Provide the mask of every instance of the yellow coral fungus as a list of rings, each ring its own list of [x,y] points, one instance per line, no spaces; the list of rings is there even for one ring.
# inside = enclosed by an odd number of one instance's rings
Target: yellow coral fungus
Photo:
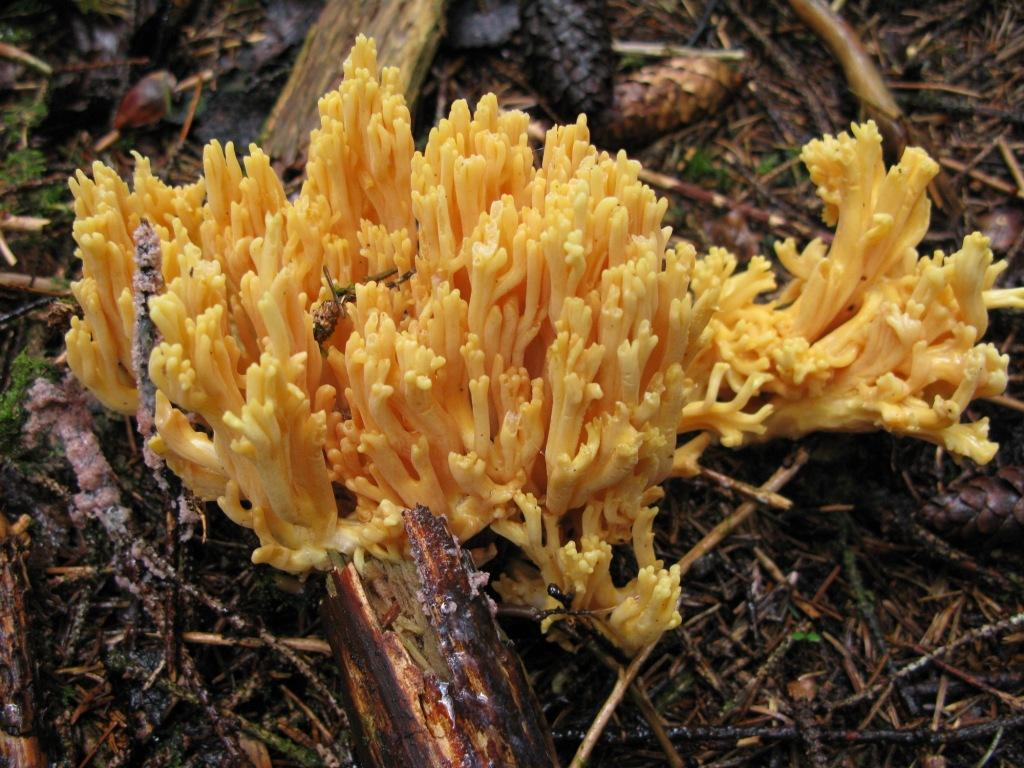
[[[258,148],[239,164],[231,146],[206,148],[203,181],[177,190],[158,183],[140,158],[133,192],[102,165],[72,181],[84,278],[74,287],[86,315],[68,334],[69,363],[106,405],[130,413],[137,399],[130,361],[132,230],[144,218],[160,237],[166,290],[148,303],[161,338],[148,363],[157,392],[153,448],[187,484],[261,539],[253,559],[296,573],[327,565],[329,552],[396,559],[405,553],[400,512],[417,503],[445,516],[463,540],[489,527],[524,555],[496,583],[504,597],[544,607],[557,607],[545,588],[554,583],[612,639],[630,652],[678,623],[679,572],[657,559],[652,528],[664,478],[693,471],[701,450],[713,440],[728,445],[819,429],[885,429],[931,439],[983,461],[992,454],[983,426],[959,423],[969,399],[1002,391],[1007,360],[980,342],[990,305],[1020,305],[1021,296],[992,289],[998,271],[981,236],[971,236],[957,255],[918,258],[915,249],[928,223],[923,189],[935,165],[917,149],[886,174],[874,126],[808,146],[804,154],[837,234],[833,244],[781,245],[778,256],[794,278],[772,302],[759,299],[776,284],[767,260],[755,259],[743,273],[724,250],[701,257],[687,244],[668,247],[669,230],[661,225],[667,203],[638,180],[639,164],[592,147],[584,120],[549,131],[539,167],[534,166],[525,114],[500,111],[494,96],[483,97],[473,114],[463,101],[432,131],[423,152],[414,152],[409,116],[392,69],[378,75],[373,43],[361,38],[346,64],[344,83],[320,101],[321,125],[312,135],[306,182],[292,202]],[[314,315],[336,299],[320,279],[323,269],[354,295],[336,324],[314,334]],[[611,578],[613,547],[631,546],[638,570],[625,584]]]
[[[993,263],[987,240],[977,232],[967,237],[957,254],[920,256],[916,249],[927,230],[930,206],[925,189],[939,168],[920,148],[909,148],[896,166],[886,170],[882,157],[881,138],[873,122],[807,145],[802,156],[825,204],[824,219],[837,230],[830,246],[816,239],[799,253],[791,239],[776,246],[777,257],[793,277],[774,301],[754,303],[755,295],[775,289],[774,279],[765,260],[756,258],[744,273],[735,273],[735,258],[714,249],[701,266],[701,281],[720,280],[723,297],[742,297],[724,301],[710,323],[711,345],[702,353],[706,366],[728,362],[731,383],[762,375],[759,395],[772,409],[761,434],[749,433],[743,438],[796,437],[817,430],[861,431],[879,429],[926,439],[981,462],[990,461],[997,447],[987,439],[987,420],[962,424],[961,418],[970,400],[1002,393],[1006,385],[1008,358],[980,340],[987,327],[990,306],[1024,306],[1022,290],[993,290],[994,280],[1006,265]]]

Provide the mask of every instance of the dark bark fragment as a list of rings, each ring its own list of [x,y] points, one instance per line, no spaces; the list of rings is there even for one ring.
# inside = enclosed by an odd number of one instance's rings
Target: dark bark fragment
[[[0,765],[16,768],[41,768],[48,765],[36,733],[37,726],[33,686],[33,664],[29,650],[28,625],[23,596],[29,585],[23,562],[22,552],[16,536],[12,535],[6,519],[0,514]]]
[[[327,634],[342,671],[344,694],[357,750],[364,766],[550,766],[558,764],[547,728],[519,660],[502,635],[494,619],[489,599],[479,588],[484,582],[451,534],[445,520],[420,507],[407,511],[404,524],[411,543],[413,563],[366,562],[361,576],[352,564],[329,574],[329,594],[322,607]]]

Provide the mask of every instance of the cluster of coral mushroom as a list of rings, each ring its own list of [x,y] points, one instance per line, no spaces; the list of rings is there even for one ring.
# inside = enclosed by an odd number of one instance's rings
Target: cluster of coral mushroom
[[[506,600],[553,608],[546,585],[555,584],[613,640],[630,652],[678,624],[679,574],[655,555],[652,525],[665,478],[693,473],[701,450],[715,440],[727,446],[820,430],[887,430],[926,439],[982,462],[994,455],[985,423],[960,421],[971,399],[999,394],[1007,383],[1007,358],[981,340],[991,306],[1024,304],[1022,293],[992,289],[1001,267],[977,233],[954,255],[917,256],[930,217],[925,188],[937,166],[924,152],[913,148],[887,173],[874,124],[808,144],[803,155],[836,232],[832,243],[781,244],[777,255],[792,277],[779,292],[768,260],[755,257],[743,271],[724,249],[700,256],[661,225],[667,203],[638,180],[638,163],[594,149],[584,120],[548,131],[539,169],[528,141],[526,114],[500,111],[493,95],[483,98],[472,115],[463,101],[432,131],[424,150],[416,153],[395,70],[378,72],[374,44],[361,38],[350,55],[341,87],[321,99],[302,190],[290,201],[264,153],[252,146],[242,169],[230,145],[206,147],[203,179],[183,188],[164,185],[140,156],[131,189],[100,162],[73,180],[76,238],[85,276],[73,288],[84,312],[67,336],[68,360],[77,377],[108,407],[129,415],[139,403],[132,359],[134,228],[147,220],[160,238],[165,291],[147,306],[161,337],[147,365],[157,391],[155,451],[202,499],[215,500],[232,520],[254,530],[260,541],[252,560],[296,573],[328,565],[328,553],[393,558],[404,555],[402,509],[418,503],[446,516],[462,541],[488,528],[513,543],[522,556],[495,585]],[[314,338],[314,315],[334,297],[323,270],[339,285],[354,285],[354,297],[327,338]],[[612,546],[631,545],[639,572],[624,585],[611,577]],[[374,275],[412,273],[403,282]]]

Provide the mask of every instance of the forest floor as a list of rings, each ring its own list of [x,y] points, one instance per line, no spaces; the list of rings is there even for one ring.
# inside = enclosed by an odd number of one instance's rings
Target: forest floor
[[[73,523],[68,513],[77,482],[62,452],[45,443],[30,449],[17,434],[25,382],[41,370],[63,371],[63,337],[75,308],[65,288],[77,275],[67,177],[99,158],[127,177],[137,150],[170,182],[196,178],[206,140],[255,141],[319,7],[297,0],[195,2],[83,0],[46,3],[17,0],[0,9],[0,392],[0,513],[12,524],[28,515],[26,604],[34,655],[36,720],[49,760],[61,766],[346,765],[348,749],[335,669],[317,615],[323,579],[300,582],[249,562],[256,538],[210,507],[206,540],[173,541],[173,509],[146,469],[132,423],[94,408],[96,432],[134,515],[140,547],[122,552],[95,521]],[[782,491],[789,508],[764,506],[689,570],[683,585],[683,625],[665,637],[635,680],[658,714],[653,724],[630,695],[620,704],[592,756],[591,765],[814,766],[1024,766],[1024,432],[1021,317],[996,311],[987,337],[1013,359],[1007,399],[972,405],[969,418],[988,417],[1001,450],[990,466],[978,468],[931,445],[884,435],[816,435],[801,442],[706,454],[704,476],[668,484],[655,546],[668,562],[679,559],[747,498],[727,477],[757,486],[803,449],[810,459]],[[833,56],[784,3],[609,0],[615,38],[741,51],[739,84],[713,112],[630,153],[669,180],[667,225],[700,248],[723,244],[742,256],[771,252],[774,241],[822,231],[821,207],[798,153],[804,142],[848,127],[864,109]],[[896,127],[925,142],[942,166],[951,195],[920,248],[953,251],[966,233],[979,229],[991,237],[996,257],[1010,261],[1003,285],[1020,285],[1024,267],[1024,8],[1016,2],[882,3],[852,0],[840,9],[878,64],[905,117]],[[567,763],[615,683],[615,673],[594,660],[615,654],[584,630],[574,653],[546,640],[535,623],[510,619],[502,623],[516,644]],[[417,140],[456,97],[474,100],[486,91],[548,123],[554,109],[531,89],[520,37],[472,52],[444,40],[417,100]],[[165,70],[186,86],[168,90],[169,108],[147,101],[156,119],[108,138],[121,99],[146,73]],[[950,520],[952,504],[979,497],[1008,516],[994,536]],[[174,570],[165,573],[136,557],[143,548],[174,555]],[[622,70],[641,63],[632,53],[618,58]],[[651,728],[661,728],[672,749],[661,747]]]

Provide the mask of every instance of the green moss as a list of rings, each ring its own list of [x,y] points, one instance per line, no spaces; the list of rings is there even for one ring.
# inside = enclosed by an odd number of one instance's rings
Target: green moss
[[[124,19],[130,19],[133,5],[125,0],[74,0],[76,8],[84,15],[93,14]]]
[[[26,182],[35,180],[45,173],[46,162],[45,157],[41,151],[34,149],[25,149],[11,152],[5,157],[0,165],[0,181],[9,186],[16,187]]]
[[[782,161],[783,157],[781,153],[775,152],[769,152],[761,157],[756,170],[757,176],[762,176],[768,173],[779,165]]]
[[[13,132],[17,132],[24,128],[30,129],[37,126],[44,120],[48,113],[46,103],[33,97],[22,99],[16,103],[4,109],[2,113],[2,121],[5,128]]]
[[[809,179],[809,174],[803,162],[792,164],[790,171],[794,184],[800,184],[805,180]],[[788,159],[800,156],[803,147],[790,147],[785,150]]]
[[[48,159],[44,153],[31,145],[33,130],[47,117],[47,107],[43,101],[33,98],[6,104],[0,112],[0,187],[5,197],[2,208],[5,213],[49,216],[66,194],[66,189],[62,183],[43,183],[48,172]]]
[[[726,170],[716,162],[717,158],[705,148],[697,148],[689,158],[683,171],[684,178],[695,183],[709,184],[713,188],[725,191],[731,184],[731,180]]]
[[[13,455],[19,448],[21,430],[27,415],[23,405],[27,390],[36,379],[42,376],[54,380],[58,377],[56,368],[45,359],[33,357],[23,350],[13,361],[8,386],[0,396],[0,454]]]

